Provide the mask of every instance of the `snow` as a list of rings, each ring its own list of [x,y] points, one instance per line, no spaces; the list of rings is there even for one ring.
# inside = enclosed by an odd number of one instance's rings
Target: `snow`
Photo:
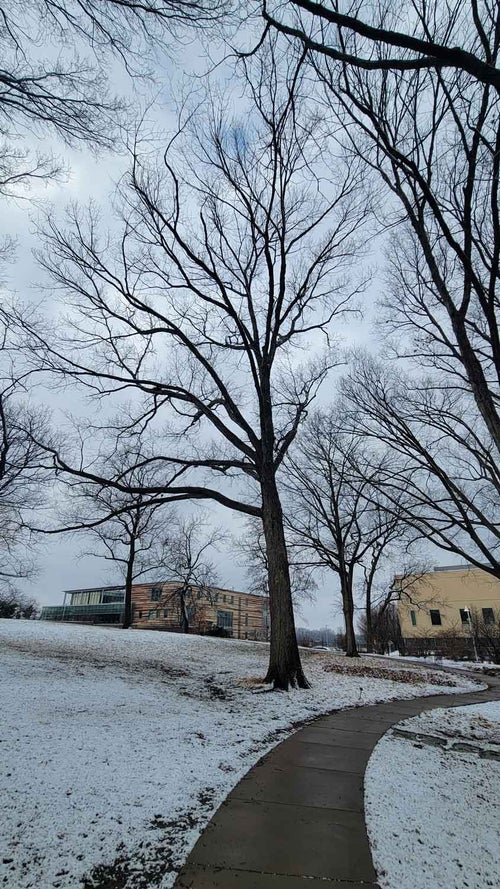
[[[469,680],[414,667],[409,685],[397,665],[389,665],[398,681],[387,679],[387,660],[377,678],[369,673],[378,664],[366,661],[366,674],[350,674],[335,673],[335,665],[345,666],[346,660],[330,652],[303,652],[304,665],[313,685],[312,690],[270,694],[258,683],[266,668],[267,645],[203,637],[23,621],[0,621],[1,780],[3,809],[0,818],[0,881],[14,889],[119,886],[125,889],[169,889],[178,870],[217,806],[253,763],[303,721],[333,709],[442,691],[440,683],[457,686],[447,692],[478,688]]]
[[[471,671],[481,671],[484,669],[497,669],[500,673],[500,665],[487,661],[466,661],[454,660],[437,656],[425,656],[413,657],[400,655],[399,651],[395,651],[385,657],[407,662],[414,663],[432,664],[436,666],[442,666]]]
[[[477,705],[429,711],[393,727],[378,743],[370,759],[365,778],[365,805],[368,831],[380,889],[437,889],[484,889],[499,886],[500,856],[498,817],[498,801],[500,797],[500,701]]]

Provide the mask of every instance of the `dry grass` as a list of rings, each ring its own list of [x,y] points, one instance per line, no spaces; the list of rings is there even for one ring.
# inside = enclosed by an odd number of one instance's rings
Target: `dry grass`
[[[338,658],[324,661],[324,671],[347,675],[394,681],[412,685],[420,685],[428,683],[441,685],[447,687],[453,687],[457,684],[455,679],[444,672],[420,667],[413,668],[405,666],[401,667],[389,665],[385,662],[377,662],[372,659],[368,662],[362,659],[356,659]]]

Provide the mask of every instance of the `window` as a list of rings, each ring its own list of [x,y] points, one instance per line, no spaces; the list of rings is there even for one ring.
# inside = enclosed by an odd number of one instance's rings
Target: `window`
[[[413,610],[410,611],[411,622],[412,626],[416,626],[417,625],[416,612]]]
[[[230,599],[230,604],[234,604],[234,596],[231,596]]]
[[[432,610],[431,608],[430,613],[431,624],[435,626],[439,626],[442,625],[441,615],[439,610]]]
[[[233,616],[232,612],[226,611],[217,611],[217,626],[222,627],[229,630],[232,630],[233,624]]]
[[[161,595],[161,588],[157,587],[153,587],[151,593],[151,600],[154,601],[160,601]]]
[[[245,616],[245,626],[248,626],[248,613],[246,613]]]
[[[469,612],[467,608],[462,608],[460,609],[460,613],[461,623],[464,624],[468,624],[469,622]]]
[[[143,614],[142,610],[141,609],[138,613],[138,617],[141,618],[142,618]]]
[[[148,612],[148,619],[155,619],[159,617],[159,610],[157,609],[153,609]]]
[[[226,596],[225,593],[222,597],[223,603],[226,603]]]
[[[165,618],[169,617],[168,616],[168,609],[164,609],[163,612],[164,619]]]
[[[482,608],[482,613],[484,624],[491,625],[495,623],[495,619],[494,612],[493,608]]]

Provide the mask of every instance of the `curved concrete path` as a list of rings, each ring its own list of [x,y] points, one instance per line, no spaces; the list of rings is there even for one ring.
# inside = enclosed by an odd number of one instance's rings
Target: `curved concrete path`
[[[399,700],[341,711],[315,720],[277,746],[253,767],[234,789],[215,814],[193,849],[175,884],[175,889],[362,889],[374,889],[377,885],[364,821],[364,772],[373,748],[382,735],[395,723],[433,708],[465,705],[500,699],[500,680],[474,675],[489,684],[488,690],[465,694],[443,695],[406,700]]]

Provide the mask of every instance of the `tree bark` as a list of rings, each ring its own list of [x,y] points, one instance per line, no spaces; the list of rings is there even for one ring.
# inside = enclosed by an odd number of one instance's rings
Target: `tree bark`
[[[371,597],[367,591],[366,610],[365,614],[366,634],[366,649],[367,653],[373,653],[373,625],[371,603]]]
[[[273,684],[274,689],[287,691],[289,687],[309,688],[309,684],[303,671],[297,642],[290,585],[289,566],[284,534],[282,509],[274,475],[270,471],[261,483],[264,531],[266,546],[271,629],[269,666],[265,681]]]
[[[189,634],[189,618],[187,609],[186,598],[186,590],[183,586],[180,591],[180,600],[181,622],[182,632],[185,634]]]
[[[354,604],[352,588],[352,577],[349,571],[341,571],[340,577],[342,601],[346,635],[346,657],[359,657],[354,627]]]
[[[124,612],[124,616],[122,626],[123,629],[127,629],[131,627],[132,619],[132,594],[133,574],[135,555],[135,539],[132,535],[130,542],[125,583]]]

